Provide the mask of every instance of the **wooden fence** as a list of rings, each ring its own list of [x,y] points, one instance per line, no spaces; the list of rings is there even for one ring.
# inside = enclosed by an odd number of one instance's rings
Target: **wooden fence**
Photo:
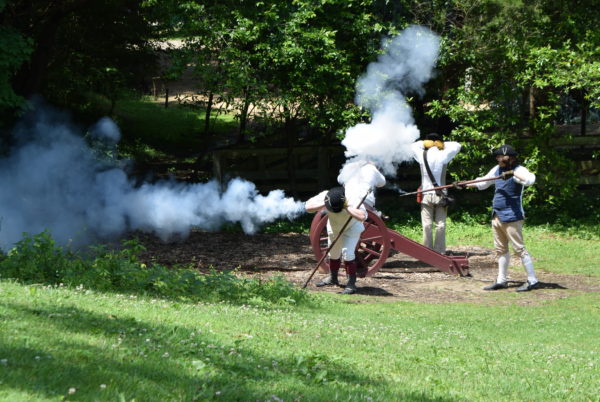
[[[343,146],[300,146],[293,148],[221,149],[213,151],[213,175],[219,182],[223,183],[234,177],[240,177],[255,183],[260,191],[265,191],[276,189],[281,189],[292,194],[309,193],[332,186],[336,181],[339,170],[345,160]]]
[[[341,167],[345,160],[344,149],[341,145],[323,146],[314,146],[300,146],[293,148],[226,148],[213,151],[213,175],[219,182],[224,183],[235,177],[240,177],[255,183],[260,191],[269,191],[275,189],[281,189],[292,195],[313,193],[337,185],[337,176]],[[586,136],[560,137],[553,140],[550,145],[573,157],[580,169],[580,185],[600,185],[600,159],[593,159],[592,155],[600,153],[600,125],[597,132],[593,132]],[[411,191],[417,188],[420,183],[420,172],[417,164],[405,164],[398,172],[397,182],[406,190]]]

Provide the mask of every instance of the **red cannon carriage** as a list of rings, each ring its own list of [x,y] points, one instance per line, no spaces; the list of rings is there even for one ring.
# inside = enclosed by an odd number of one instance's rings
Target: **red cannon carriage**
[[[359,276],[370,276],[375,274],[384,264],[391,250],[397,251],[433,266],[446,273],[464,276],[469,276],[469,268],[467,256],[449,256],[441,254],[402,235],[386,227],[384,221],[372,210],[368,210],[368,218],[364,223],[365,229],[361,235],[360,240],[357,246],[356,255]],[[311,245],[316,258],[319,262],[327,250],[327,235],[326,226],[328,217],[324,209],[315,214],[311,224],[310,235]],[[320,272],[329,272],[329,262],[324,258],[319,267]]]

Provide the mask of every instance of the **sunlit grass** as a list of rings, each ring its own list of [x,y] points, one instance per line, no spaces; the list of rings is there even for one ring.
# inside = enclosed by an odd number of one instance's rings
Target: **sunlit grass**
[[[23,284],[0,280],[0,400],[309,400],[561,400],[597,400],[600,374],[600,294],[565,290],[562,300],[542,301],[529,294],[528,304],[514,303],[524,297],[512,291],[491,295],[485,305],[460,303],[430,304],[407,302],[380,303],[375,297],[310,294],[315,303],[258,303],[253,298],[291,294],[258,282],[256,296],[245,302],[230,302],[226,291],[218,301],[173,295],[173,291],[148,293],[147,287],[124,289],[108,288],[121,294],[78,286]],[[596,268],[600,263],[597,240],[558,236],[543,225],[526,227],[525,235],[539,270],[598,276]],[[490,225],[451,219],[448,236],[451,242],[491,245]],[[416,220],[394,218],[389,226],[418,238],[421,228]],[[40,254],[39,265],[33,257],[24,259],[18,267],[41,265],[55,253],[51,248]],[[309,214],[299,221],[306,227]],[[16,256],[3,256],[5,264]],[[283,224],[272,229],[287,229]]]
[[[432,305],[413,303],[347,303],[359,299],[331,296],[318,308],[271,309],[208,303],[193,304],[128,295],[105,294],[87,290],[18,285],[10,282],[0,282],[0,400],[18,400],[289,400],[595,400],[600,376],[600,313],[597,293],[534,306],[482,306],[463,304]]]
[[[138,159],[144,157],[150,159],[167,154],[185,158],[189,154],[195,155],[217,136],[223,136],[235,131],[236,123],[232,114],[219,114],[213,113],[209,133],[204,133],[204,126],[205,110],[201,108],[193,108],[188,106],[172,103],[167,108],[146,98],[137,99],[129,98],[118,101],[115,112],[115,118],[124,134],[124,140],[123,148],[126,153],[134,154]]]
[[[583,222],[572,228],[566,228],[562,225],[542,224],[530,223],[526,221],[523,231],[525,244],[536,261],[536,266],[549,272],[562,273],[574,273],[595,276],[600,276],[600,237],[593,234],[597,230],[600,234],[600,228],[597,224]],[[493,237],[490,218],[485,215],[471,216],[464,214],[455,217],[451,214],[448,218],[446,224],[446,239],[448,248],[469,245],[485,247],[493,249]],[[386,222],[387,227],[417,242],[422,242],[422,231],[420,219],[420,215],[403,212],[395,216],[392,211],[390,220]],[[287,220],[281,220],[263,227],[263,231],[272,233],[281,232],[309,232],[312,215],[307,214],[291,222]],[[577,231],[578,226],[581,230]]]

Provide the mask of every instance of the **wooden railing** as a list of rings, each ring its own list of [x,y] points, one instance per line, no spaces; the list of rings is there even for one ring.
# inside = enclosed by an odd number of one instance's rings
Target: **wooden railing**
[[[213,175],[219,182],[223,183],[232,178],[239,177],[249,180],[256,184],[259,189],[269,190],[275,188],[282,189],[293,194],[311,192],[331,186],[335,184],[339,170],[345,160],[342,146],[299,146],[294,148],[286,148],[228,149],[214,150],[213,155]]]
[[[290,194],[311,193],[337,185],[337,176],[342,165],[345,161],[344,148],[340,145],[321,146],[317,145],[311,146],[304,145],[293,148],[226,148],[213,151],[213,175],[219,182],[224,183],[236,176],[253,182],[261,192],[280,188]],[[593,152],[600,152],[600,135],[594,133],[585,136],[575,135],[571,138],[559,137],[551,140],[551,146],[569,152],[584,150],[585,158],[576,160],[580,172],[580,185],[600,185],[600,160],[589,158]],[[420,172],[417,164],[407,164],[399,172],[398,181],[404,189],[412,190],[417,188],[420,183]]]

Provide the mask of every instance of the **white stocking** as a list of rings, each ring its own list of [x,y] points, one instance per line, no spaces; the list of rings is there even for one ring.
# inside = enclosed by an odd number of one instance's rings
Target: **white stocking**
[[[499,283],[503,283],[507,281],[507,273],[510,260],[510,253],[505,253],[507,254],[500,255],[498,258],[498,274],[496,282]]]
[[[530,284],[534,284],[538,282],[538,280],[536,277],[534,270],[533,261],[531,257],[528,253],[525,253],[521,258],[522,263],[526,270],[527,271],[528,281]]]

